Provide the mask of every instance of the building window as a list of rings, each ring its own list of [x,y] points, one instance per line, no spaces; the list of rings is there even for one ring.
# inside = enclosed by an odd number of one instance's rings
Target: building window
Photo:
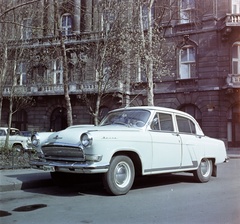
[[[62,34],[64,35],[68,35],[72,34],[72,18],[70,14],[64,14],[62,17]]]
[[[232,48],[232,74],[240,74],[240,42],[236,43],[235,43]]]
[[[102,30],[106,32],[108,32],[112,29],[115,19],[116,21],[116,16],[114,12],[109,10],[107,10],[103,13],[102,22]]]
[[[240,14],[240,0],[232,0],[232,14]]]
[[[147,4],[144,4],[142,7],[142,16],[143,30],[147,30],[149,26],[148,16],[149,12],[149,8]],[[153,25],[154,15],[154,4],[151,9],[151,19]]]
[[[180,3],[180,23],[184,24],[185,23],[189,23],[194,21],[195,2],[195,0],[181,0]]]
[[[26,85],[27,80],[26,73],[27,67],[25,62],[20,62],[20,64],[18,66],[16,77],[16,84],[22,86],[22,85]]]
[[[30,18],[25,18],[27,19],[23,19],[22,28],[22,39],[24,40],[33,38],[32,37],[32,19]]]
[[[32,70],[32,76],[30,81],[29,79],[29,85],[30,83],[34,83],[41,84],[39,83],[46,84],[46,80],[44,79],[44,75],[46,71],[46,67],[44,65],[40,64],[38,65],[33,67]]]
[[[180,49],[179,56],[179,74],[181,79],[187,79],[192,78],[196,76],[196,57],[195,48],[192,46],[184,46],[184,47]]]
[[[48,71],[47,78],[48,84],[56,85],[64,83],[63,82],[63,76],[62,61],[61,59],[57,59],[53,61],[50,63],[50,67],[51,69],[52,70]]]

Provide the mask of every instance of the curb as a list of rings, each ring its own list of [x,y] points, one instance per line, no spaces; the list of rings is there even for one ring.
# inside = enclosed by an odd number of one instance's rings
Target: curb
[[[54,185],[53,184],[53,182],[51,178],[49,173],[36,170],[27,169],[25,170],[5,170],[1,171],[0,190],[0,192],[12,191],[19,190],[24,190],[32,188],[46,187]]]

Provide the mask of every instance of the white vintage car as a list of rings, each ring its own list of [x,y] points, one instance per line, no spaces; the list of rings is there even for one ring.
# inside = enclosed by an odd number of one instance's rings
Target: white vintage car
[[[19,129],[14,128],[10,128],[10,131],[9,140],[8,144],[10,148],[13,148],[18,151],[23,150],[27,150],[31,149],[31,143],[30,138],[23,135],[19,130]],[[8,128],[6,127],[0,127],[0,147],[3,147],[5,144],[5,142],[7,134]]]
[[[177,110],[159,107],[132,107],[114,110],[108,113],[99,126],[72,126],[64,130],[52,133],[44,134],[44,141],[41,140],[41,133],[32,136],[32,142],[37,148],[39,152],[39,159],[30,162],[31,166],[38,169],[49,170],[53,179],[59,179],[63,173],[102,173],[104,186],[109,193],[115,195],[119,195],[126,194],[131,188],[134,182],[135,174],[146,175],[169,173],[188,171],[192,172],[198,182],[205,182],[209,181],[210,177],[217,175],[217,164],[227,161],[226,149],[223,141],[205,136],[196,120],[188,114]]]

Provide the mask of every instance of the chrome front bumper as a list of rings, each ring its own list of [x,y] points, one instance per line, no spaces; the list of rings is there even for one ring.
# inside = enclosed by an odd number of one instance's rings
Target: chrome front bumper
[[[91,162],[71,162],[51,161],[45,161],[40,159],[38,160],[34,160],[30,161],[30,166],[35,169],[38,169],[53,172],[64,172],[83,173],[104,173],[108,171],[109,165],[110,164],[102,164]]]

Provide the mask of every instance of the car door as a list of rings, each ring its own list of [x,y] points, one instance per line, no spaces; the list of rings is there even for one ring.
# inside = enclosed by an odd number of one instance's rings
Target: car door
[[[6,136],[5,130],[1,129],[0,130],[0,147],[4,146],[5,142]]]
[[[151,173],[160,173],[165,172],[168,170],[174,170],[179,168],[181,163],[181,139],[175,131],[173,121],[173,115],[169,113],[156,113],[151,124],[151,128],[150,132],[152,139],[152,147],[153,151],[152,164],[152,168]]]
[[[10,129],[9,142],[9,146],[12,147],[12,145],[16,143],[20,143],[20,145],[22,141],[22,137],[20,135],[20,131],[17,129],[12,128]]]
[[[200,139],[204,136],[198,135],[196,133],[196,126],[194,122],[190,119],[183,116],[177,115],[176,118],[178,128],[180,137],[182,142],[182,158],[181,169],[185,169],[194,168],[198,166],[198,163],[197,158],[201,157],[201,153],[202,154],[204,150],[202,147],[202,142],[204,142]]]

